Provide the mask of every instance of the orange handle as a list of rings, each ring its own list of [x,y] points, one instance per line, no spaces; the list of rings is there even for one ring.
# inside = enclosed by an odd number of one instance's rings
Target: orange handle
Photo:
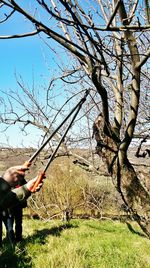
[[[38,185],[42,182],[45,177],[45,172],[41,172],[38,176],[36,181],[33,187],[32,186],[31,192],[35,192],[37,187],[38,187]]]
[[[31,166],[31,162],[27,161],[25,161],[23,165],[23,166],[27,168]]]

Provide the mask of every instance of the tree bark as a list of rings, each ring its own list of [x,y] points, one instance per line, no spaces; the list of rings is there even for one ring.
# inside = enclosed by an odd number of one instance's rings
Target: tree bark
[[[122,153],[119,148],[119,144],[111,137],[105,134],[104,127],[105,124],[102,115],[99,115],[94,124],[93,129],[96,141],[97,141],[97,145],[96,149],[97,153],[103,160],[106,164],[109,172],[110,173],[115,184],[117,190],[120,194],[124,202],[127,206],[131,214],[133,219],[138,223],[146,235],[150,238],[150,196],[147,190],[142,184],[140,180],[137,176],[136,172],[126,156],[126,158],[122,157]]]

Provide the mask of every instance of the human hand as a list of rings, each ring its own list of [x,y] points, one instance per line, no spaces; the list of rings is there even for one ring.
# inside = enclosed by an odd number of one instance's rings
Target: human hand
[[[40,175],[33,179],[27,182],[26,187],[27,185],[27,189],[33,193],[37,192],[38,191],[39,191],[43,184],[43,179],[46,178],[45,173],[41,173]],[[40,177],[40,181],[39,179]]]
[[[13,187],[20,179],[24,178],[25,174],[25,173],[28,169],[28,168],[22,165],[18,166],[20,165],[11,167],[5,171],[4,175],[3,176],[4,180],[6,180],[9,184],[9,185]]]
[[[17,174],[20,175],[25,176],[25,172],[30,168],[23,166],[25,165],[17,165],[19,166],[15,166],[8,168],[10,169],[7,169],[5,173],[9,173],[11,175]]]

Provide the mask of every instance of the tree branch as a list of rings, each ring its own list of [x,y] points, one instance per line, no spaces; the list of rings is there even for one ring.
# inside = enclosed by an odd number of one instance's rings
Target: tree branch
[[[136,65],[136,69],[139,69],[146,63],[150,56],[150,49],[148,49],[147,53],[146,53],[144,58]]]
[[[12,13],[11,11],[9,15],[5,14],[3,15],[5,15],[5,19],[1,20],[0,23],[4,23],[6,21],[14,14],[15,10],[12,10]]]
[[[10,35],[4,36],[0,36],[0,39],[7,39],[20,38],[32,36],[37,35],[40,31],[40,29],[36,30],[32,32],[21,34]]]
[[[119,151],[120,161],[123,163],[126,158],[126,153],[132,139],[134,131],[137,118],[138,109],[139,105],[140,89],[140,74],[139,69],[138,71],[136,67],[139,62],[140,62],[140,58],[136,39],[131,31],[127,30],[124,34],[129,48],[131,58],[132,70],[132,74],[131,95],[131,100],[129,118],[128,124],[125,132],[125,136],[120,146],[120,153]],[[124,3],[122,0],[119,7],[119,11],[120,19],[124,26],[130,25],[129,24],[129,23]]]
[[[86,63],[86,57],[77,50],[76,49],[76,48],[93,58],[97,60],[99,60],[92,55],[86,51],[80,46],[71,41],[57,33],[45,25],[41,22],[36,19],[31,15],[28,13],[18,5],[15,1],[11,0],[11,4],[12,4],[14,9],[23,15],[27,18],[33,23],[34,23],[37,29],[44,32],[46,34],[51,37],[60,44],[62,45],[75,55],[82,61],[85,63]]]
[[[119,1],[117,2],[112,15],[111,16],[107,24],[106,29],[109,28],[109,27],[113,20],[116,14],[120,4],[121,0],[117,0]]]

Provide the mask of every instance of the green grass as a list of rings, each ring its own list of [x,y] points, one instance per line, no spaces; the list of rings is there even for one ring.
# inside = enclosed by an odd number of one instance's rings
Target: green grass
[[[6,244],[1,253],[0,260],[0,268],[15,268],[19,267],[26,268],[32,267],[41,268],[135,268],[146,268],[150,267],[150,241],[143,234],[136,224],[132,224],[134,229],[124,223],[108,221],[84,220],[72,220],[70,224],[66,225],[59,221],[42,222],[39,220],[24,220],[24,240],[21,244],[17,246],[14,253]]]

